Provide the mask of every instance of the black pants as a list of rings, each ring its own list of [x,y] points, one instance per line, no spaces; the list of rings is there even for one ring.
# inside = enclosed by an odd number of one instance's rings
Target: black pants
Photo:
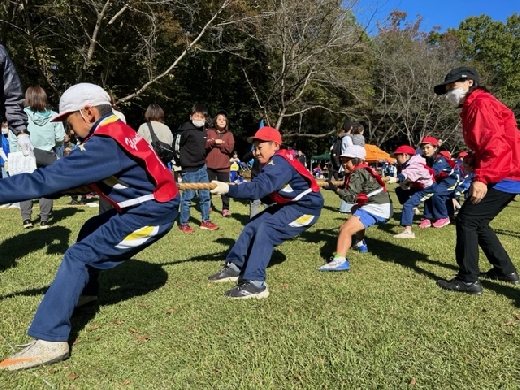
[[[466,282],[475,282],[478,278],[479,272],[479,252],[478,247],[481,247],[489,262],[496,268],[505,274],[516,272],[515,268],[509,256],[503,247],[489,223],[514,199],[515,195],[496,190],[488,187],[488,191],[483,199],[477,204],[472,204],[470,200],[466,201],[459,212],[456,223],[456,234],[457,232],[455,254],[457,263],[459,267],[458,278]]]
[[[215,180],[227,183],[230,181],[230,172],[228,171],[219,171],[208,168],[207,170],[208,178],[210,182],[214,180]],[[229,210],[229,197],[226,195],[221,195],[222,203],[222,210],[226,209]]]

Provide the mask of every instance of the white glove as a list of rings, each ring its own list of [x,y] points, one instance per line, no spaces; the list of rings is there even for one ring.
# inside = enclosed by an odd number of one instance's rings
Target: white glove
[[[223,195],[228,193],[229,191],[229,184],[222,182],[216,181],[212,181],[212,183],[216,184],[216,186],[214,189],[210,190],[211,193],[215,195]]]
[[[388,183],[397,183],[398,181],[399,180],[395,177],[389,177]]]
[[[34,149],[33,145],[31,143],[30,138],[28,134],[18,134],[17,139],[18,143],[22,150],[23,155],[26,156],[30,155],[31,153]]]

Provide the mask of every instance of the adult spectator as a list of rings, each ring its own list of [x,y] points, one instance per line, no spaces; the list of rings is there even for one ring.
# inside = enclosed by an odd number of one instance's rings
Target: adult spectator
[[[495,97],[484,87],[479,85],[479,75],[475,69],[468,67],[460,67],[451,70],[446,76],[444,82],[434,87],[434,92],[438,95],[446,95],[446,99],[456,108],[461,108],[462,131],[465,144],[474,152],[473,170],[475,175],[469,190],[469,199],[463,205],[459,212],[456,224],[456,243],[455,254],[459,269],[458,274],[452,280],[438,280],[436,284],[444,289],[480,295],[483,287],[477,278],[481,277],[518,284],[520,280],[512,261],[489,224],[520,192],[520,135],[513,112]],[[479,274],[479,245],[494,268],[484,273]]]
[[[233,153],[235,142],[233,134],[229,130],[229,122],[227,113],[224,111],[218,111],[213,122],[215,128],[207,129],[207,136],[206,145],[207,153],[206,162],[209,181],[218,180],[216,181],[230,182],[230,159]],[[221,211],[223,216],[226,217],[229,215],[229,196],[225,195],[221,195],[222,205]]]
[[[303,150],[298,150],[296,157],[297,160],[306,168],[307,168],[307,159],[305,155],[302,151]]]
[[[352,136],[352,132],[354,129],[358,124],[357,122],[354,122],[350,120],[346,120],[342,127],[343,132],[344,130],[344,134],[342,137],[342,154],[346,149],[346,148],[354,145]]]
[[[330,164],[329,171],[328,180],[339,180],[341,165],[340,157],[342,150],[342,143],[343,139],[346,135],[345,130],[341,129],[337,134],[336,138],[333,144],[330,149]]]
[[[164,110],[157,104],[150,104],[147,108],[144,116],[147,121],[139,126],[138,130],[138,134],[142,137],[151,145],[152,141],[151,128],[158,140],[167,144],[171,147],[173,142],[173,134],[169,127],[164,124]]]
[[[48,153],[56,159],[55,154],[56,146],[60,145],[64,142],[65,132],[64,125],[60,122],[53,122],[51,120],[58,114],[48,108],[47,95],[44,89],[40,86],[32,86],[26,90],[24,105],[26,106],[24,110],[28,119],[28,124],[27,128],[30,134],[30,141],[35,148]],[[49,220],[52,213],[53,199],[39,198],[40,222],[40,229],[47,229],[49,226]],[[33,204],[32,200],[20,201],[20,210],[24,228],[28,229],[33,227],[31,219]],[[15,151],[18,145],[11,142],[10,147],[10,151]]]
[[[17,138],[17,142],[24,155],[29,155],[33,148],[28,134],[27,125],[27,117],[23,109],[22,104],[24,98],[21,83],[15,68],[4,46],[0,44],[0,65],[3,75],[3,87],[1,92],[0,101],[4,104],[0,104],[0,116],[7,120],[9,128]]]
[[[182,183],[204,183],[209,182],[206,164],[206,150],[205,146],[207,137],[207,131],[205,127],[208,114],[207,109],[204,105],[196,104],[192,108],[190,114],[190,120],[181,125],[177,132],[180,136],[179,144],[180,150],[180,154],[179,161],[182,168]],[[195,190],[183,190],[181,199],[179,223],[178,228],[185,233],[194,233],[194,230],[189,226],[191,200],[195,197]],[[207,230],[215,230],[219,227],[211,222],[209,216],[210,202],[210,194],[209,190],[199,190],[198,195],[201,217],[200,229]]]

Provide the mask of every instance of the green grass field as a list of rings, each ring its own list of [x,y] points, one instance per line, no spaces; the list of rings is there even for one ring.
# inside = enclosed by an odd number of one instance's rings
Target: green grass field
[[[454,257],[455,227],[420,230],[415,226],[416,239],[396,241],[391,236],[400,231],[397,220],[367,231],[370,254],[350,253],[352,269],[349,273],[321,274],[316,270],[334,250],[337,228],[347,216],[338,213],[339,200],[333,193],[325,192],[326,204],[319,222],[301,236],[277,248],[268,270],[269,299],[236,301],[226,299],[222,293],[233,284],[209,284],[206,277],[217,270],[249,217],[247,204],[232,201],[230,219],[214,212],[211,219],[222,227],[212,232],[197,229],[194,235],[185,235],[175,227],[166,237],[119,267],[102,273],[99,306],[93,305],[75,313],[73,320],[71,358],[61,363],[20,372],[0,372],[0,389],[418,389],[520,389],[520,288],[504,283],[483,281],[484,294],[480,297],[444,291],[435,286],[436,279],[454,276],[456,269]],[[52,229],[23,230],[19,210],[1,210],[0,257],[0,351],[4,358],[29,339],[25,332],[42,297],[52,280],[65,250],[73,243],[83,221],[96,213],[98,209],[66,206],[66,198],[56,201]],[[493,223],[506,249],[520,270],[520,203],[513,202]],[[486,271],[490,267],[482,254],[481,268]],[[192,217],[199,219],[201,214],[193,208]]]

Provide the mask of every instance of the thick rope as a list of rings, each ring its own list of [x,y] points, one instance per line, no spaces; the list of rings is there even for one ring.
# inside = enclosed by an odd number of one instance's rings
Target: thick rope
[[[216,184],[212,183],[188,183],[180,182],[182,183],[177,183],[179,190],[210,190],[216,188]],[[325,181],[317,181],[317,184],[321,187],[327,186],[328,183]],[[341,181],[332,181],[332,184],[338,186],[342,185],[344,183]],[[229,183],[227,184],[233,185],[236,183]]]

